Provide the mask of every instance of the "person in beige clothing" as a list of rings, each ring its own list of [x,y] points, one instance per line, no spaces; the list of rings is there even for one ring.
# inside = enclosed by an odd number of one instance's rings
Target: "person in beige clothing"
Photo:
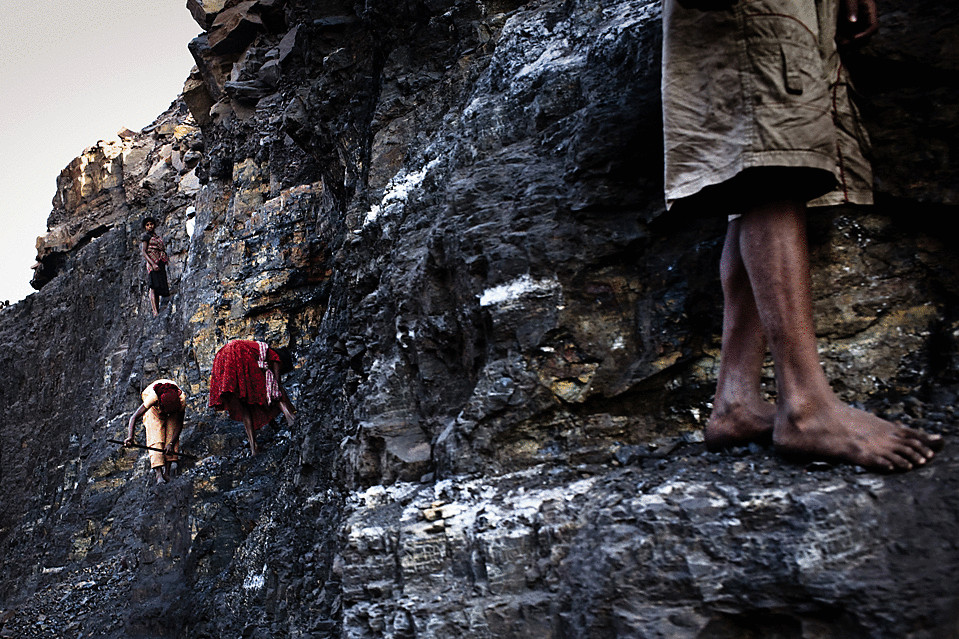
[[[839,56],[839,46],[866,40],[878,27],[876,0],[663,0],[663,98],[665,161],[665,192],[668,209],[674,206],[730,217],[720,268],[724,299],[722,353],[713,410],[704,435],[711,450],[769,437],[780,452],[855,463],[877,471],[907,470],[927,463],[942,444],[941,438],[895,424],[844,404],[832,391],[819,360],[814,329],[805,225],[807,206],[872,203],[872,174],[867,158],[869,143],[850,98],[851,86]],[[767,345],[773,357],[777,391],[776,405],[766,403],[760,392],[760,376]]]
[[[167,482],[174,474],[178,460],[179,438],[184,422],[186,403],[186,394],[170,379],[159,379],[150,384],[141,394],[142,402],[129,421],[127,437],[123,444],[129,448],[134,442],[134,431],[136,420],[142,416],[146,432],[146,446],[164,451],[153,450],[149,452],[151,467],[155,470],[157,483]]]

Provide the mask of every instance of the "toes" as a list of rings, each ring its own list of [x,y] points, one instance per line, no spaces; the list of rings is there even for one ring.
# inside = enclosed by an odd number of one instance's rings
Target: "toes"
[[[888,472],[892,473],[900,469],[891,461],[884,457],[878,456],[874,459],[872,464],[866,464],[865,466],[870,469],[877,471]],[[903,463],[907,463],[904,459]],[[902,468],[906,468],[904,465]]]
[[[915,465],[923,465],[932,456],[932,452],[928,451],[928,455],[921,449],[917,447],[901,446],[896,449],[895,453],[901,458],[905,458]]]
[[[939,435],[935,435],[907,428],[903,428],[897,434],[905,445],[917,451],[927,460],[933,457],[936,452],[941,451],[944,445],[944,439]]]
[[[889,452],[883,458],[886,463],[885,468],[890,471],[899,470],[911,470],[914,466],[912,461],[904,455],[901,455],[896,452]]]

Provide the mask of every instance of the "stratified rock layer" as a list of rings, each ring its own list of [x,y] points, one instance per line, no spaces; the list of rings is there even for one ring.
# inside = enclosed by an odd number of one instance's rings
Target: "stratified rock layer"
[[[957,636],[957,466],[954,419],[959,264],[940,221],[956,212],[956,8],[921,2],[884,2],[882,33],[870,47],[850,55],[876,151],[878,205],[868,210],[832,209],[810,217],[815,302],[824,364],[842,398],[948,437],[947,450],[928,467],[897,478],[781,459],[759,445],[715,455],[700,444],[718,361],[721,306],[717,269],[723,218],[692,220],[662,214],[658,3],[646,0],[190,1],[187,6],[204,32],[189,45],[197,63],[179,99],[147,129],[90,147],[60,174],[47,234],[38,240],[37,293],[0,312],[3,502],[0,636],[197,637],[942,637]],[[263,454],[249,458],[240,426],[206,408],[208,378],[215,349],[237,336],[296,347],[296,370],[285,380],[299,410],[295,427],[273,424],[262,433]],[[190,395],[183,448],[199,457],[173,483],[156,487],[143,455],[116,447],[146,383],[172,376]],[[142,217],[156,216],[170,252],[171,296],[157,319],[151,316],[139,253]]]

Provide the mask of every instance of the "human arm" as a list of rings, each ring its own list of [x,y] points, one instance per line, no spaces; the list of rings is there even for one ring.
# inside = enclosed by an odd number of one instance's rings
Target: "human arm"
[[[837,40],[840,45],[845,45],[864,42],[872,36],[878,29],[878,11],[876,0],[840,0],[839,21],[837,35]]]
[[[287,421],[288,425],[292,427],[295,422],[296,409],[293,405],[289,397],[280,380],[281,363],[277,361],[270,361],[270,369],[277,383],[280,392],[280,396],[278,403],[280,409]]]
[[[132,416],[129,421],[127,438],[124,441],[124,446],[129,447],[134,443],[134,431],[136,420],[143,416],[148,409],[144,404],[141,404]]]
[[[281,381],[281,363],[278,361],[270,361],[269,364],[270,370],[276,382],[281,394],[281,401],[284,401],[292,413],[297,412],[291,401]]]
[[[155,270],[157,267],[157,263],[151,259],[148,252],[149,240],[144,239],[141,243],[141,253],[144,259],[148,266],[148,270]]]

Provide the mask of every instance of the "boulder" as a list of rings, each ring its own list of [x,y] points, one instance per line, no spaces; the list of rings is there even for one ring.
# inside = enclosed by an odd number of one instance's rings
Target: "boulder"
[[[213,54],[220,56],[240,53],[246,49],[260,31],[264,29],[263,21],[259,14],[253,11],[257,0],[248,0],[223,11],[217,15],[211,26],[208,38],[209,47]]]
[[[187,0],[186,6],[200,27],[205,30],[209,30],[218,14],[224,9],[229,0]]]

